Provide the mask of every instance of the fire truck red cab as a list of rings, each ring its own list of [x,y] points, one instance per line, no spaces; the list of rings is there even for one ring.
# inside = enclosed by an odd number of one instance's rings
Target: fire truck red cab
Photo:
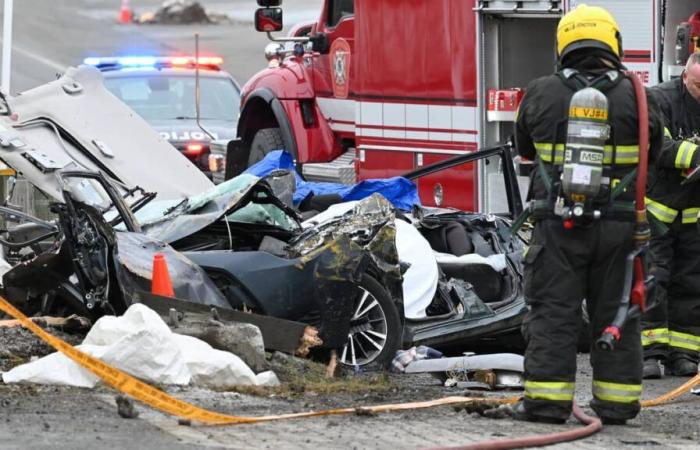
[[[237,141],[228,145],[228,174],[234,175],[272,150],[283,148],[291,152],[305,178],[350,183],[360,179],[395,176],[464,153],[503,142],[510,138],[516,111],[526,85],[535,78],[554,72],[556,61],[556,27],[560,17],[583,0],[448,0],[444,1],[326,0],[317,22],[296,25],[285,42],[274,42],[265,49],[269,66],[251,78],[243,88]],[[589,0],[584,3],[606,7],[617,19],[622,30],[626,67],[652,86],[673,71],[676,34],[672,31],[665,40],[661,32],[664,25],[671,30],[697,10],[696,0]],[[486,212],[501,212],[506,202],[498,159],[485,159],[422,178],[417,182],[423,203]],[[527,184],[528,162],[513,159],[520,168],[523,189]]]

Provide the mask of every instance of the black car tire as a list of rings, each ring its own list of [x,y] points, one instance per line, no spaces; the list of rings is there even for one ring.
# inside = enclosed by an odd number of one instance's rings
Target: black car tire
[[[248,167],[249,167],[262,160],[270,151],[285,149],[284,142],[281,132],[279,128],[265,128],[257,131],[251,144],[248,160]]]
[[[353,317],[351,321],[351,327],[347,343],[337,350],[338,354],[338,361],[345,366],[365,368],[387,368],[399,349],[403,332],[398,310],[387,290],[375,279],[366,273],[359,286],[363,292],[357,298]],[[356,364],[352,364],[352,354],[351,347],[355,345],[356,357],[362,352],[356,346],[367,348],[368,358],[356,358]],[[369,339],[382,346],[380,351]],[[370,309],[368,308],[375,300],[377,304]],[[360,305],[363,310],[367,309],[366,314],[361,314]],[[378,338],[382,334],[386,334],[386,339]]]

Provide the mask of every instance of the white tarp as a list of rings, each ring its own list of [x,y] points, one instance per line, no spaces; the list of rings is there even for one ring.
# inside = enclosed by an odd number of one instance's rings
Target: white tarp
[[[214,388],[229,388],[236,385],[275,385],[279,383],[274,373],[266,372],[257,375],[237,356],[232,353],[213,349],[210,345],[198,339],[173,333],[156,312],[141,304],[133,304],[122,317],[106,316],[97,321],[84,340],[77,348],[103,361],[136,377],[151,383],[183,385],[191,384]],[[1,375],[5,383],[29,382],[44,384],[56,384],[83,387],[94,387],[100,379],[62,354],[57,352],[32,362],[16,367]]]

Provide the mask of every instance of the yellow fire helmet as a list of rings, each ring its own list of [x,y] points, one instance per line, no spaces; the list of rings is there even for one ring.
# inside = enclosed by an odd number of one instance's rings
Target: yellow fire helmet
[[[619,27],[613,16],[604,8],[581,4],[562,17],[557,27],[557,53],[560,58],[572,51],[583,48],[600,48],[611,52],[619,58],[622,59],[622,41]]]

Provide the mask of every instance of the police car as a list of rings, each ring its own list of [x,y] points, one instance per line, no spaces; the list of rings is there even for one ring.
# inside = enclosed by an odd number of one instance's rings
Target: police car
[[[200,123],[214,139],[235,139],[240,103],[240,86],[230,74],[220,69],[222,57],[202,56],[197,59],[190,56],[153,57],[145,56],[127,56],[123,57],[93,57],[84,59],[84,64],[93,66],[102,71],[106,88],[130,107],[144,119],[167,140],[209,176],[209,144],[212,138],[198,126],[196,119],[196,64],[199,64],[200,104]]]

